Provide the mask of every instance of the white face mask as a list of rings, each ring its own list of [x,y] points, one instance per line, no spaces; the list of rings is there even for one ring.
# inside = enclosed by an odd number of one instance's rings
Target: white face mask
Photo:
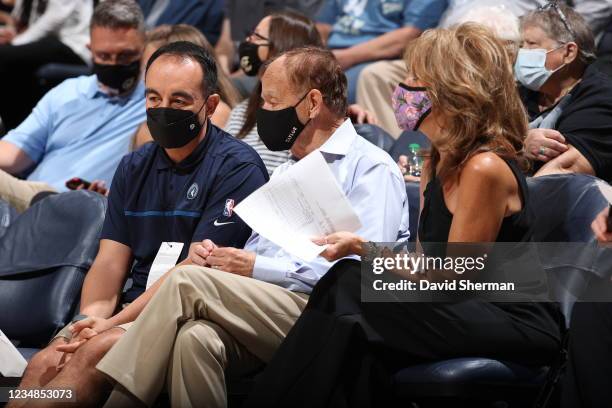
[[[552,50],[548,51],[544,49],[527,49],[523,48],[519,49],[518,56],[514,67],[516,79],[525,87],[534,91],[538,91],[550,77],[552,75],[567,64],[564,64],[554,70],[550,70],[545,67],[547,54],[563,47],[565,45],[562,45]]]

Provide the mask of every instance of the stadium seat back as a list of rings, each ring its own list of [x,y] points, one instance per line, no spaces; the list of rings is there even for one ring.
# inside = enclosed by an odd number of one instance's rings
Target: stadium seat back
[[[29,208],[14,221],[0,239],[0,321],[0,329],[11,339],[26,347],[37,347],[45,345],[59,329],[66,325],[72,317],[79,300],[83,280],[97,253],[100,235],[106,208],[106,198],[96,193],[84,191],[74,191],[48,197]]]
[[[385,151],[389,152],[395,141],[391,135],[384,130],[378,126],[369,124],[356,124],[354,126],[358,134],[373,144]]]
[[[595,238],[591,228],[591,223],[602,209],[606,207],[607,201],[597,186],[598,179],[592,176],[580,174],[569,174],[530,178],[528,182],[531,201],[535,212],[534,241],[548,243],[538,246],[540,261],[549,276],[549,287],[559,301],[568,327],[572,308],[575,302],[588,287],[590,281],[608,270],[603,263],[610,261],[609,250],[605,250],[595,244]]]
[[[16,210],[9,204],[1,200],[0,201],[0,238],[5,234],[9,227],[12,222],[17,218],[18,214]]]
[[[431,147],[431,143],[425,134],[419,131],[404,131],[399,137],[398,139],[393,142],[393,145],[389,151],[390,154],[395,161],[397,161],[401,155],[408,155],[410,151],[410,144],[418,144],[423,149],[428,149]]]

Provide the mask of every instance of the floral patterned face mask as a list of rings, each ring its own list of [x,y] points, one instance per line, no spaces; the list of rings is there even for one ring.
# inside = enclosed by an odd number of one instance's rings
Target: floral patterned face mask
[[[420,87],[410,87],[400,82],[393,93],[392,104],[396,119],[399,127],[404,130],[409,131],[417,130],[420,125],[423,121],[431,112],[432,103],[426,92],[426,88]]]

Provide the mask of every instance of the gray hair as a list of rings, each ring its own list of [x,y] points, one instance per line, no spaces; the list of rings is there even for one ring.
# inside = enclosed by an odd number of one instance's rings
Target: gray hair
[[[538,27],[543,30],[550,39],[562,44],[570,42],[576,43],[578,47],[578,60],[585,64],[589,64],[596,60],[596,50],[593,32],[592,31],[582,16],[570,7],[564,4],[555,4],[554,6],[536,10],[524,15],[521,19],[521,30],[528,26]],[[565,21],[561,16],[565,16]]]
[[[491,29],[496,36],[500,39],[516,43],[520,43],[519,21],[515,14],[503,5],[496,5],[492,6],[479,6],[471,8],[457,18],[456,25],[468,22],[473,22],[481,24]]]
[[[101,2],[95,9],[91,19],[90,28],[99,27],[104,27],[113,29],[120,28],[131,28],[136,29],[144,34],[145,28],[144,17],[140,6],[133,0],[106,0]]]

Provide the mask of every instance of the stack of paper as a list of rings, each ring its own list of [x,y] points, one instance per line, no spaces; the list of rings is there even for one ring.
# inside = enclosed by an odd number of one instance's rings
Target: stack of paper
[[[307,261],[314,260],[327,246],[319,246],[310,241],[316,237],[321,237],[339,231],[354,232],[361,227],[360,221],[337,182],[327,163],[319,151],[314,151],[281,174],[275,176],[266,184],[254,192],[235,207],[236,213],[257,233],[294,255]]]

